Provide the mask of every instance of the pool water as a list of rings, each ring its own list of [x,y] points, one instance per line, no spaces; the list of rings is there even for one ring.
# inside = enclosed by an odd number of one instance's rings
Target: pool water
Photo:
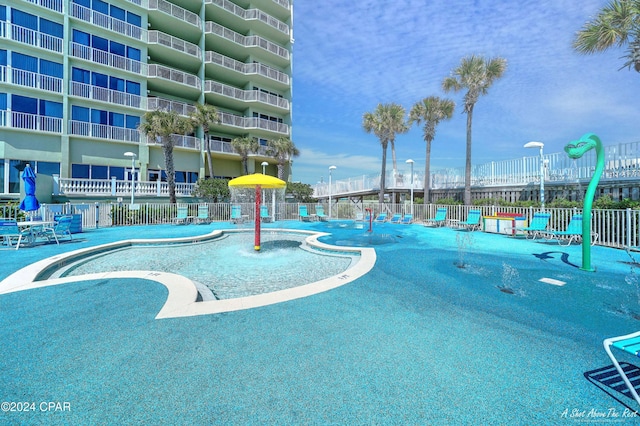
[[[221,238],[201,243],[184,245],[155,245],[133,246],[111,252],[103,253],[81,261],[64,272],[61,276],[75,276],[93,273],[112,271],[148,270],[175,273],[186,277],[209,288],[216,299],[230,299],[272,292],[315,282],[340,273],[348,269],[355,255],[348,255],[314,250],[306,247],[303,240],[309,235],[292,233],[271,233],[267,232],[262,234],[261,251],[254,251],[253,234],[247,233],[230,233]]]

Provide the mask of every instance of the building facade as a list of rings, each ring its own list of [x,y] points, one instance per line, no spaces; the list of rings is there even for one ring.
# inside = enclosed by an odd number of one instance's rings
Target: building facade
[[[0,5],[0,196],[11,199],[19,196],[19,176],[26,163],[30,163],[38,175],[52,175],[59,192],[81,195],[76,189],[106,182],[129,182],[132,178],[132,156],[135,169],[133,177],[140,186],[163,181],[164,156],[161,146],[141,135],[137,129],[145,112],[159,109],[174,110],[186,117],[197,104],[212,104],[219,110],[221,122],[210,129],[209,140],[204,141],[202,128],[191,135],[175,135],[174,157],[177,183],[188,185],[208,175],[207,143],[212,154],[213,176],[231,178],[243,174],[240,157],[231,147],[231,140],[242,135],[259,139],[261,150],[249,158],[249,172],[261,171],[264,163],[268,174],[276,174],[275,159],[266,155],[267,140],[291,136],[292,0],[12,0]]]

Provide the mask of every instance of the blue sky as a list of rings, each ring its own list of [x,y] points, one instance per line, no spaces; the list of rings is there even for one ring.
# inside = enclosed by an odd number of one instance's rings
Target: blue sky
[[[522,146],[532,140],[545,142],[545,153],[561,152],[565,144],[589,132],[596,133],[606,145],[640,140],[640,73],[622,69],[624,48],[591,55],[580,55],[570,47],[575,33],[606,4],[607,0],[404,0],[391,1],[383,0],[299,0],[294,2],[293,105],[293,128],[292,139],[302,154],[294,159],[293,180],[311,184],[328,179],[328,167],[335,164],[333,179],[342,179],[380,172],[382,149],[375,135],[365,133],[362,127],[362,114],[374,111],[378,103],[398,103],[408,111],[415,103],[428,96],[448,97],[456,102],[454,117],[438,126],[431,157],[431,168],[464,167],[467,116],[460,112],[464,92],[446,93],[441,90],[442,82],[466,55],[477,54],[487,57],[504,57],[507,61],[507,71],[476,104],[473,117],[473,164],[537,154]],[[417,171],[425,168],[425,147],[420,126],[414,126],[409,133],[397,136],[396,147],[399,169],[411,157]],[[389,147],[387,168],[391,169],[391,152]]]

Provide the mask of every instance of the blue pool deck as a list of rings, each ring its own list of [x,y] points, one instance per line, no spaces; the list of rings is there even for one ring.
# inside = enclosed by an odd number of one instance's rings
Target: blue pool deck
[[[594,247],[591,255],[596,272],[579,271],[581,249],[484,233],[412,225],[376,224],[374,230],[377,259],[372,271],[350,283],[313,296],[248,310],[179,318],[155,319],[168,296],[167,287],[146,279],[100,279],[0,294],[0,376],[1,424],[486,424],[575,424],[613,421],[638,425],[635,401],[602,377],[611,367],[601,340],[640,329],[640,267],[626,251]],[[0,280],[26,265],[59,253],[124,239],[192,236],[236,226],[225,223],[206,225],[127,227],[90,230],[74,236],[73,242],[1,251]],[[363,230],[342,229],[326,223],[279,222],[263,228],[284,227],[333,232],[337,242],[361,241]],[[640,360],[622,355],[622,360],[636,367]]]

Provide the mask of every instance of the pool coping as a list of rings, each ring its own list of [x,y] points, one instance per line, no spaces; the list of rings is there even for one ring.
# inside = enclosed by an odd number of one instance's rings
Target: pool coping
[[[47,274],[54,269],[58,269],[90,253],[112,250],[137,244],[173,244],[198,243],[219,238],[226,233],[249,232],[236,229],[216,230],[204,235],[189,237],[150,239],[136,239],[124,240],[76,250],[46,258],[18,270],[0,282],[0,294],[4,294],[55,285],[101,279],[118,279],[135,278],[155,281],[165,286],[168,291],[167,299],[155,318],[162,319],[223,313],[266,306],[306,297],[337,288],[353,281],[369,272],[375,264],[377,258],[375,249],[366,247],[349,247],[335,246],[320,242],[317,238],[331,234],[323,232],[274,228],[268,231],[304,234],[310,235],[304,240],[308,245],[327,251],[331,251],[359,253],[359,260],[339,274],[315,282],[277,291],[232,299],[197,301],[198,291],[195,283],[188,278],[181,275],[165,272],[136,270],[98,273],[60,278],[49,278]]]

